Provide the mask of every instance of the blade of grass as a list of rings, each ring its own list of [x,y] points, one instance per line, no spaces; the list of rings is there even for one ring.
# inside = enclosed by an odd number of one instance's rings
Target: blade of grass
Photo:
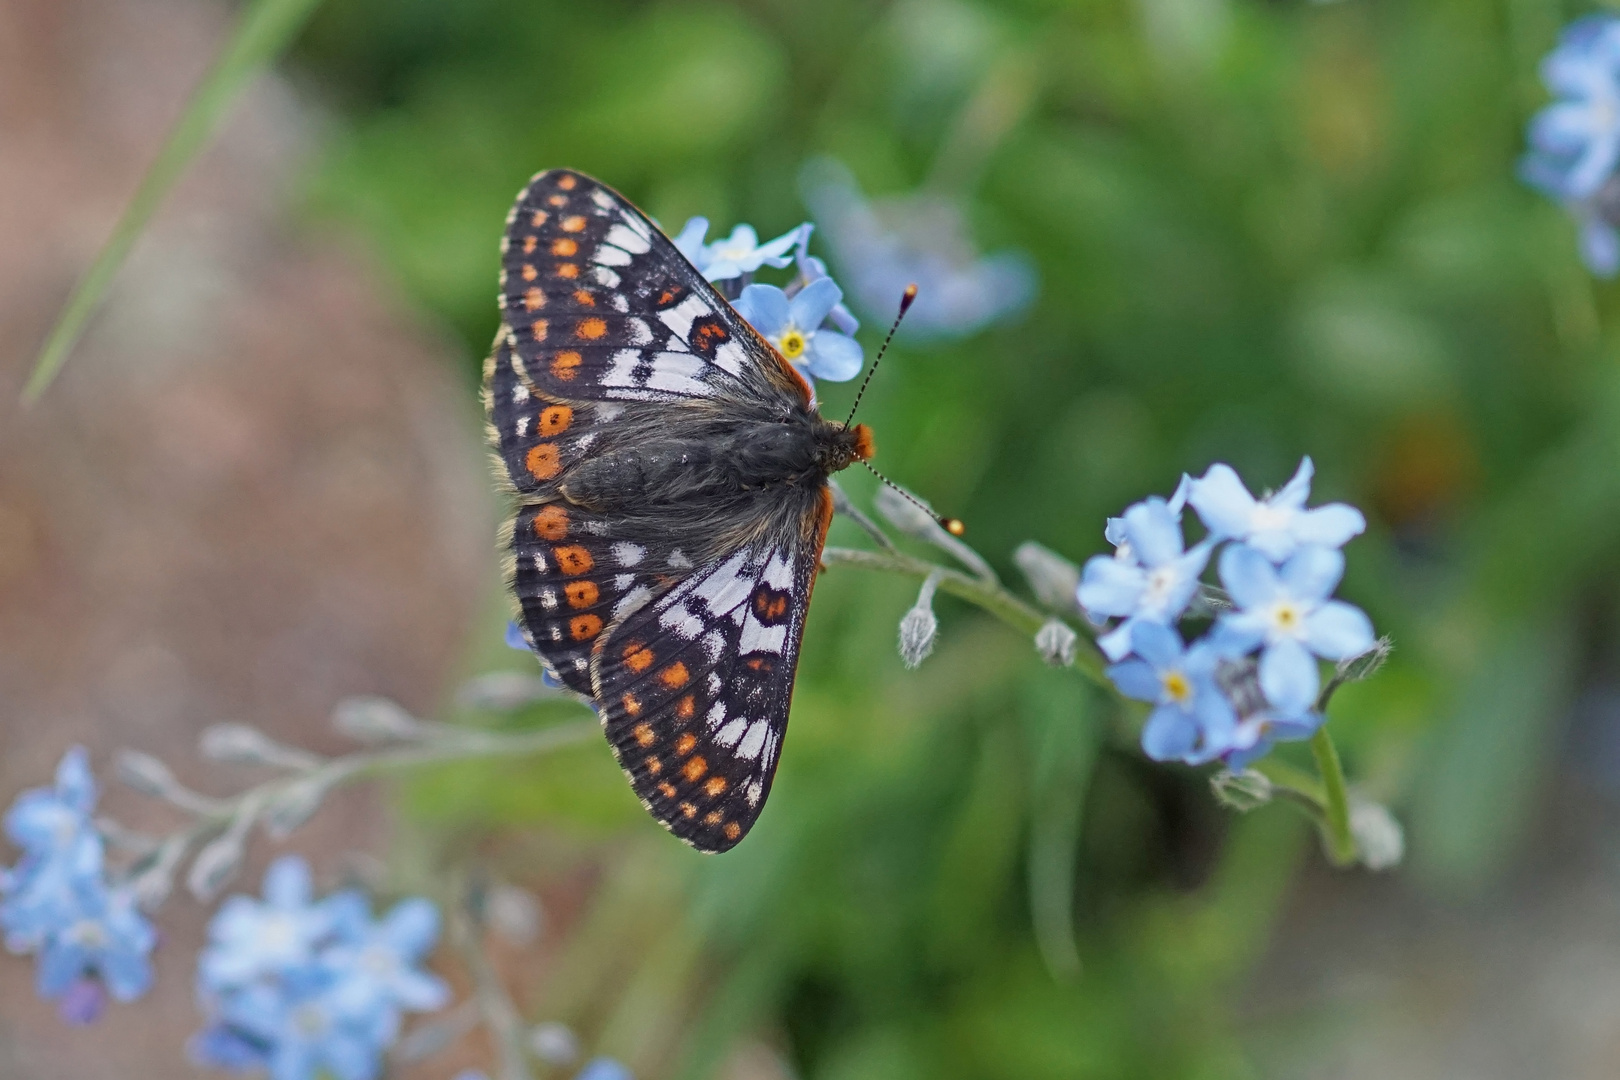
[[[62,367],[117,272],[167,193],[213,134],[232,103],[249,81],[284,51],[322,0],[251,0],[228,41],[195,92],[97,258],[75,288],[43,348],[21,397],[25,407],[38,401]]]

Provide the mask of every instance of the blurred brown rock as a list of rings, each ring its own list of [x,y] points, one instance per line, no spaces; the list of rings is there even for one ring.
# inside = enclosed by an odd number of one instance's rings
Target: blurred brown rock
[[[491,578],[493,522],[464,362],[379,284],[353,250],[297,231],[284,196],[306,148],[303,111],[282,82],[262,79],[235,110],[215,146],[194,166],[120,277],[111,299],[43,403],[26,412],[15,403],[30,363],[68,291],[96,252],[226,31],[230,8],[201,0],[0,0],[0,497],[0,802],[44,781],[66,745],[85,742],[104,777],[111,751],[127,744],[164,756],[189,783],[223,793],[252,777],[207,769],[192,750],[198,730],[223,718],[251,722],[288,741],[337,750],[326,715],[342,695],[377,692],[424,711],[436,705]],[[158,990],[138,1008],[116,1008],[94,1029],[68,1029],[31,993],[32,963],[0,956],[0,1077],[89,1080],[187,1075],[182,1042],[197,1023],[189,963],[202,934],[201,909],[181,898],[163,911]],[[381,846],[386,823],[374,797],[346,791],[292,841],[330,882],[348,850]],[[106,801],[128,818],[152,813],[131,796],[109,789]],[[254,870],[240,886],[254,886],[268,846],[256,838]]]

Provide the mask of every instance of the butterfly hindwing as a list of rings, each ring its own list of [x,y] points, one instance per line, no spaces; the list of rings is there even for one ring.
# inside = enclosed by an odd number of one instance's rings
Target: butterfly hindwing
[[[593,664],[600,716],[617,758],[648,810],[676,835],[703,852],[721,852],[735,845],[752,827],[770,789],[785,732],[801,636],[832,502],[824,497],[813,518],[788,535],[769,538],[698,568],[652,603],[639,607],[603,634]]]

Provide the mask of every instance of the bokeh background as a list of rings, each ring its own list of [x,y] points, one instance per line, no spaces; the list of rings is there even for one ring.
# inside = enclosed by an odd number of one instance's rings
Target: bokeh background
[[[1398,646],[1388,669],[1339,695],[1331,723],[1354,780],[1407,823],[1408,860],[1391,875],[1329,871],[1303,819],[1282,805],[1239,817],[1215,807],[1200,772],[1152,765],[1111,733],[1109,700],[1041,664],[1025,639],[948,599],[936,656],[907,673],[893,644],[915,584],[836,568],[818,585],[782,768],[761,825],[733,855],[697,857],[647,820],[600,744],[538,762],[452,767],[390,790],[345,792],[293,840],[329,885],[352,877],[409,889],[472,859],[542,897],[544,934],[499,961],[530,1018],[562,1020],[645,1079],[1609,1078],[1620,1056],[1620,303],[1582,270],[1565,216],[1514,181],[1524,120],[1545,101],[1535,66],[1577,7],[1540,0],[945,0],[572,4],[532,0],[328,0],[275,75],[256,84],[146,237],[62,379],[32,411],[12,405],[38,346],[229,27],[233,7],[210,0],[0,0],[0,779],[5,797],[40,782],[68,742],[162,752],[197,787],[224,793],[250,777],[201,763],[190,746],[204,725],[235,718],[322,750],[342,749],[325,716],[343,695],[375,692],[466,723],[534,723],[577,707],[500,719],[457,712],[452,691],[466,674],[529,664],[502,647],[493,499],[480,448],[476,372],[496,325],[496,244],[509,200],[535,170],[566,164],[601,176],[672,228],[694,213],[773,236],[804,220],[803,165],[831,155],[875,197],[923,194],[958,210],[979,249],[1026,252],[1040,292],[1020,316],[963,337],[901,340],[862,405],[886,472],[969,523],[971,541],[1013,582],[1015,545],[1034,538],[1076,560],[1103,549],[1103,517],[1221,459],[1258,485],[1280,485],[1306,452],[1318,463],[1317,494],[1368,510],[1344,590]],[[163,912],[158,991],[85,1032],[62,1027],[19,958],[0,963],[0,1075],[52,1080],[181,1076],[203,908],[178,900]],[[475,1036],[405,1077],[445,1077],[488,1056]],[[116,791],[109,806],[132,821],[163,816]],[[851,386],[822,385],[830,413],[848,405]],[[864,311],[869,351],[887,313]]]

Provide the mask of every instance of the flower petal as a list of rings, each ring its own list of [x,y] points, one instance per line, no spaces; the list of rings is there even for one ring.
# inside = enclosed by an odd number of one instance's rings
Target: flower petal
[[[1216,463],[1209,468],[1203,477],[1191,481],[1186,500],[1194,509],[1208,530],[1215,536],[1241,538],[1249,533],[1257,504],[1234,470],[1222,463]]]
[[[1133,659],[1111,665],[1105,672],[1122,694],[1135,699],[1150,702],[1157,702],[1162,694],[1162,682],[1152,666],[1143,660]]]
[[[1304,456],[1292,479],[1266,501],[1272,506],[1281,508],[1302,509],[1308,498],[1314,473],[1314,465],[1310,456]]]
[[[705,217],[691,217],[677,235],[672,238],[673,244],[688,260],[701,268],[704,241],[710,224]]]
[[[1131,653],[1131,637],[1136,620],[1127,620],[1111,631],[1097,637],[1097,646],[1110,661],[1120,661]]]
[[[1358,608],[1342,601],[1330,601],[1306,616],[1304,631],[1304,643],[1313,652],[1329,660],[1340,660],[1359,655],[1372,647],[1375,640],[1373,627],[1367,615]]]
[[[431,902],[423,898],[416,897],[400,901],[384,916],[381,927],[383,936],[392,947],[402,955],[414,960],[430,951],[438,939],[440,924],[439,912]]]
[[[67,751],[57,767],[55,778],[56,791],[67,804],[83,813],[88,813],[93,809],[96,797],[95,781],[90,769],[87,751],[81,746],[74,746]]]
[[[1317,662],[1303,644],[1294,639],[1285,639],[1271,643],[1262,653],[1259,666],[1259,679],[1261,688],[1269,702],[1279,711],[1286,714],[1302,713],[1314,703],[1320,684]]]
[[[263,884],[263,896],[270,905],[282,908],[299,908],[308,904],[312,891],[310,868],[302,857],[288,855],[277,858],[267,869]]]
[[[1138,557],[1145,566],[1156,567],[1171,562],[1183,554],[1184,544],[1180,525],[1163,499],[1153,497],[1129,507],[1124,513],[1125,533]]]
[[[1620,271],[1620,234],[1613,226],[1594,214],[1583,220],[1580,235],[1580,250],[1583,263],[1595,274],[1604,278],[1614,278]]]
[[[1101,616],[1128,616],[1134,612],[1145,585],[1145,573],[1141,568],[1106,555],[1097,555],[1088,560],[1082,572],[1082,579],[1077,592],[1079,603],[1091,614]]]
[[[1141,742],[1144,752],[1153,760],[1164,761],[1181,759],[1191,752],[1197,742],[1198,730],[1193,718],[1187,713],[1173,706],[1161,706],[1152,713],[1143,729]]]
[[[1178,632],[1162,624],[1137,619],[1134,624],[1131,640],[1133,651],[1159,671],[1181,665],[1184,653],[1184,645]]]
[[[1366,527],[1366,519],[1358,509],[1343,503],[1330,503],[1301,513],[1295,517],[1293,525],[1294,536],[1301,544],[1315,544],[1330,547],[1340,547],[1353,537],[1363,532]]]
[[[810,339],[806,354],[806,367],[813,378],[831,381],[847,381],[859,374],[864,364],[864,355],[861,347],[855,339],[833,330],[821,330],[814,333]]]
[[[745,288],[733,306],[764,337],[771,338],[780,334],[788,322],[789,312],[789,302],[783,290],[772,285],[752,284]]]
[[[803,332],[808,334],[819,328],[832,309],[842,298],[842,289],[829,277],[823,277],[811,282],[795,294],[790,303],[788,319]]]
[[[1345,561],[1343,553],[1336,548],[1312,545],[1300,548],[1279,570],[1279,576],[1287,593],[1298,600],[1323,601],[1333,592],[1342,577]]]
[[[1223,551],[1219,566],[1219,576],[1238,608],[1251,609],[1270,604],[1281,593],[1281,585],[1276,571],[1267,557],[1247,544],[1232,544]]]

